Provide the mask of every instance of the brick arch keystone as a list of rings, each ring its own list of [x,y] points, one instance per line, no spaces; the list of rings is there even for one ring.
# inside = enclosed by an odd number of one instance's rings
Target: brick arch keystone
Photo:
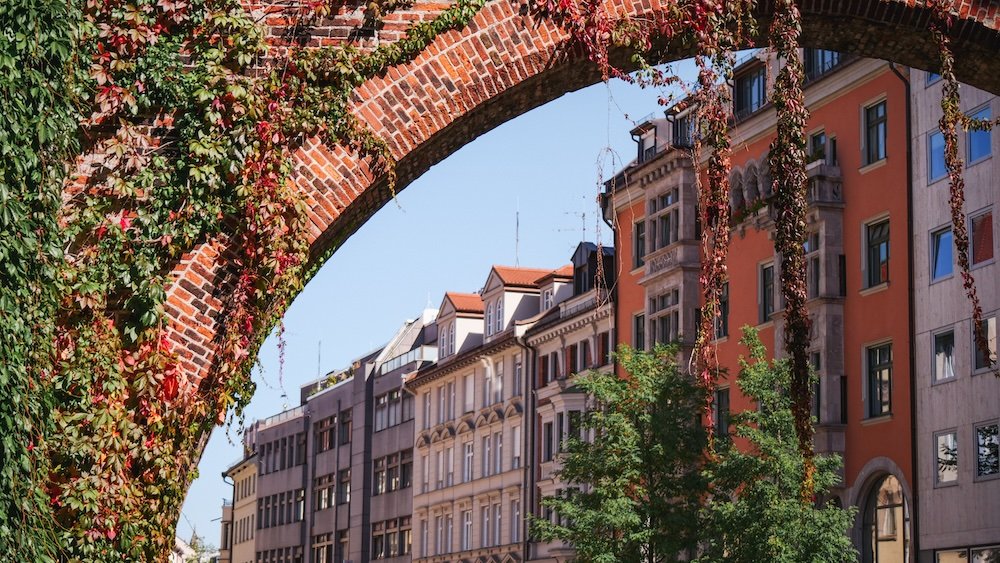
[[[568,45],[568,34],[551,22],[522,14],[521,5],[507,0],[495,0],[486,5],[466,28],[442,34],[412,62],[393,68],[355,89],[351,109],[361,122],[386,142],[397,163],[397,190],[402,190],[430,167],[485,132],[554,98],[600,81],[599,72]],[[804,44],[931,69],[937,60],[937,50],[927,29],[930,17],[923,0],[801,0]],[[392,198],[385,177],[350,150],[309,140],[295,152],[293,180],[309,208],[309,233],[312,261],[319,263]],[[186,255],[174,266],[166,304],[170,337],[181,356],[181,366],[189,392],[202,383],[210,384],[216,360],[214,353],[218,329],[231,288],[231,271],[227,240],[222,238],[204,243]],[[953,0],[956,73],[962,82],[1000,94],[1000,3],[988,0]],[[430,19],[447,5],[419,1],[409,9],[389,15],[378,38],[358,38],[359,13],[344,11],[317,26],[311,45],[355,42],[366,48],[402,37],[409,21]],[[606,0],[610,12],[642,18],[669,4],[669,0]],[[760,0],[757,15],[761,30],[767,30],[772,14],[771,1]],[[690,52],[669,52],[665,60],[685,58]],[[280,21],[270,21],[273,36],[281,33]],[[613,53],[614,60],[626,61],[625,53]],[[251,5],[249,9],[266,11],[266,5]]]

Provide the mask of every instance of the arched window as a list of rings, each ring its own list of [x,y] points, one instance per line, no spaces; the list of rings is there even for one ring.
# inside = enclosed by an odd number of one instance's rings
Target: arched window
[[[752,163],[747,165],[744,175],[744,185],[745,197],[748,204],[754,203],[760,199],[761,195],[758,184],[757,165]]]
[[[909,507],[898,479],[892,475],[887,475],[874,485],[865,500],[863,518],[863,531],[862,562],[867,563],[908,563],[910,559],[910,520]]]
[[[493,304],[489,303],[487,307],[485,325],[485,332],[486,336],[492,335],[494,326],[493,323],[494,317]]]
[[[738,171],[734,171],[730,178],[730,204],[733,212],[738,213],[744,210],[746,206],[746,203],[743,192],[743,187],[742,176]]]
[[[766,154],[760,158],[757,170],[758,185],[760,190],[761,197],[768,198],[771,196],[773,191],[772,180]]]
[[[449,354],[454,354],[456,350],[455,345],[456,345],[455,336],[455,323],[454,321],[449,325],[448,344],[449,350]]]
[[[494,333],[502,332],[504,325],[503,300],[503,297],[502,295],[496,300],[495,327]]]

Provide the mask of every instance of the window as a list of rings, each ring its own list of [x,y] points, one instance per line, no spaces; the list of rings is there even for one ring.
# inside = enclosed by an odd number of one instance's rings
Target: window
[[[351,410],[341,411],[339,416],[340,420],[339,433],[339,444],[342,445],[349,443],[351,440],[351,432],[352,428],[351,421]]]
[[[949,331],[936,334],[933,336],[934,354],[934,368],[933,377],[935,382],[948,380],[955,377],[954,362],[954,332],[950,330]]]
[[[523,366],[521,354],[514,355],[514,371],[512,385],[512,396],[520,396],[522,392]]]
[[[490,463],[491,437],[487,435],[482,437],[482,460],[481,477],[485,477],[490,475],[491,464]]]
[[[716,390],[712,407],[712,420],[716,435],[720,438],[726,438],[729,436],[730,422],[730,393],[729,388],[721,388]]]
[[[867,417],[871,418],[891,414],[891,368],[892,364],[891,351],[891,343],[867,348],[867,388],[868,392],[867,403]]]
[[[766,69],[762,66],[736,78],[735,85],[735,114],[737,119],[743,119],[764,105],[766,101]]]
[[[412,487],[413,461],[413,449],[402,450],[400,457],[400,469],[399,488],[402,489]]]
[[[350,503],[351,483],[351,473],[350,469],[346,469],[339,472],[339,487],[337,490],[337,500],[338,504]]]
[[[326,451],[334,447],[334,431],[336,416],[331,416],[318,421],[315,425],[315,432],[316,448],[317,452],[321,452]]]
[[[675,118],[672,127],[672,143],[674,147],[683,148],[688,148],[693,146],[693,122],[689,114]]]
[[[494,463],[493,474],[499,474],[503,472],[503,463],[502,457],[503,445],[502,432],[499,431],[494,433],[493,438],[493,449]]]
[[[514,426],[512,429],[512,469],[518,469],[521,465],[521,426]]]
[[[445,470],[444,453],[443,449],[436,452],[436,485],[435,489],[440,489],[444,487],[444,474]]]
[[[889,281],[889,221],[885,220],[866,226],[867,270],[867,287],[873,287]]]
[[[431,395],[429,391],[423,393],[422,397],[423,403],[423,429],[429,429],[431,424]]]
[[[502,519],[502,505],[496,502],[493,506],[493,541],[493,545],[501,545],[502,541],[501,539]]]
[[[421,548],[420,552],[422,557],[428,556],[429,552],[429,535],[428,522],[425,520],[421,520],[420,526],[421,530]]]
[[[493,303],[489,303],[486,310],[485,321],[485,334],[490,337],[493,333],[494,325],[494,316]]]
[[[385,467],[386,457],[376,459],[373,463],[374,471],[373,496],[376,496],[386,492],[386,474]]]
[[[825,131],[820,131],[810,136],[809,144],[810,148],[810,153],[807,161],[812,162],[818,161],[827,162],[827,137]]]
[[[991,362],[996,362],[997,358],[997,335],[996,316],[982,319],[981,326],[981,330],[989,349],[990,358],[988,360],[982,349],[977,343],[973,333],[974,365],[975,370],[986,369],[990,367]]]
[[[335,490],[334,483],[334,475],[332,473],[315,479],[315,496],[315,511],[323,510],[331,507],[334,503],[334,494]]]
[[[842,56],[839,52],[821,49],[807,48],[804,51],[804,61],[803,61],[806,79],[813,80],[835,68],[842,61]]]
[[[447,419],[451,420],[455,418],[456,390],[456,385],[454,381],[448,381],[446,388],[446,397],[447,415]]]
[[[649,201],[648,207],[650,211],[650,227],[652,231],[652,250],[661,249],[679,241],[679,225],[680,221],[679,214],[679,190],[675,188]]]
[[[429,491],[429,481],[430,477],[429,460],[429,456],[425,454],[426,455],[422,455],[422,461],[421,465],[422,469],[422,479],[421,492],[425,493]]]
[[[445,486],[452,486],[454,482],[454,447],[449,446],[446,451],[446,455]]]
[[[819,297],[820,290],[821,266],[819,253],[820,245],[820,235],[817,231],[808,234],[803,246],[804,255],[806,263],[807,293],[807,298],[814,298]]]
[[[989,130],[971,130],[966,133],[967,149],[967,162],[972,163],[987,157],[991,154],[991,134]],[[990,121],[990,108],[986,107],[975,113],[969,117],[976,120]]]
[[[496,299],[496,308],[495,321],[494,332],[498,333],[503,332],[504,324],[503,297],[502,295]]]
[[[542,311],[547,310],[553,306],[553,293],[552,289],[545,289],[542,293]]]
[[[504,397],[503,392],[504,384],[504,363],[502,357],[495,365],[493,388],[493,403],[498,403],[502,402]]]
[[[992,216],[992,211],[988,211],[971,218],[971,235],[970,239],[971,251],[971,260],[972,264],[979,264],[992,259],[994,255],[993,249]]]
[[[460,542],[461,540],[461,551],[472,550],[472,535],[473,531],[472,512],[471,510],[462,511],[462,528]]]
[[[610,332],[602,332],[597,336],[598,346],[597,362],[599,366],[611,363],[611,353]]]
[[[466,413],[474,411],[474,374],[470,373],[463,377],[463,399],[464,405],[462,411]]]
[[[543,442],[542,461],[547,462],[552,460],[554,452],[553,443],[553,422],[547,422],[543,424]]]
[[[953,244],[953,237],[951,228],[947,228],[931,233],[931,280],[937,280],[950,276],[953,272],[953,256],[952,252]]]
[[[347,560],[347,558],[349,551],[349,530],[341,530],[337,532],[337,542],[335,559],[338,563],[342,563]]]
[[[925,76],[926,81],[925,82],[925,86],[931,85],[935,83],[941,79],[941,75],[936,73],[931,72],[927,72]]]
[[[774,311],[774,264],[767,264],[761,267],[760,274],[760,309],[759,322],[762,323],[768,322]]]
[[[444,544],[446,553],[450,553],[453,549],[453,531],[454,525],[453,516],[449,513],[445,518],[445,542]]]
[[[513,500],[511,503],[511,529],[510,533],[511,537],[511,543],[516,543],[520,541],[521,514],[520,509],[520,500]]]
[[[644,265],[644,260],[646,244],[645,237],[645,224],[642,220],[634,224],[633,251],[633,268],[637,268]]]
[[[887,475],[869,492],[864,504],[861,559],[862,563],[893,563],[910,560],[910,517],[908,500],[904,497],[900,482],[892,475]]]
[[[723,287],[719,297],[718,309],[715,326],[715,338],[722,338],[728,336],[729,306],[729,286],[728,281]]]
[[[998,423],[994,421],[993,423],[977,426],[975,430],[977,447],[977,456],[976,477],[982,477],[992,476],[1000,474],[1000,439],[998,439]]]
[[[440,555],[444,553],[444,518],[438,515],[435,519],[435,528],[436,532],[435,537],[435,544],[434,555]]]
[[[865,157],[864,164],[871,164],[886,158],[887,117],[886,112],[886,102],[883,101],[864,108],[864,117],[866,137],[865,138]]]
[[[463,482],[468,482],[473,480],[474,447],[473,441],[464,442],[463,471]]]
[[[947,170],[945,160],[945,141],[943,135],[940,131],[934,131],[928,135],[927,143],[928,147],[928,164],[927,173],[929,182],[933,182],[947,175]]]
[[[636,350],[645,350],[645,314],[639,314],[634,317],[633,334],[633,345]]]
[[[481,507],[481,537],[480,548],[490,547],[490,508],[487,504]]]
[[[445,387],[446,386],[442,385],[437,387],[436,391],[437,399],[437,423],[439,424],[444,423],[447,419],[447,407],[446,403],[447,399]]]
[[[949,431],[935,434],[936,468],[936,484],[942,485],[957,482],[958,474],[958,457],[956,431]]]

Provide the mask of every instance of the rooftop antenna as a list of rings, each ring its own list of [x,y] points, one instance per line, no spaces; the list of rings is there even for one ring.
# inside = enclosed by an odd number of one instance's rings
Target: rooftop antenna
[[[321,375],[321,353],[322,341],[320,340],[318,341],[317,356],[317,369],[316,374],[317,380]]]

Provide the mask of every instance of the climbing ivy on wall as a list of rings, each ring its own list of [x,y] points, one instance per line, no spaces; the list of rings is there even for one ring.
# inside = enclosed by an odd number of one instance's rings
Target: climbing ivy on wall
[[[348,111],[351,93],[367,80],[417,56],[442,32],[466,26],[487,0],[457,0],[432,20],[413,23],[404,39],[367,50],[352,45],[306,48],[310,25],[338,7],[320,0],[289,8],[290,32],[276,57],[261,28],[238,0],[11,0],[0,5],[0,87],[5,109],[0,114],[0,340],[0,506],[0,553],[24,554],[24,560],[156,560],[171,546],[175,518],[209,430],[232,413],[238,415],[254,391],[248,372],[262,340],[317,266],[307,259],[306,210],[291,182],[292,154],[307,138],[346,147],[365,157],[393,188],[394,164],[388,145]],[[605,78],[618,77],[648,86],[674,84],[677,78],[654,67],[668,51],[696,50],[700,77],[690,98],[701,120],[695,153],[708,149],[708,171],[698,190],[705,259],[701,280],[705,305],[698,342],[698,372],[705,387],[713,387],[719,371],[709,343],[724,281],[729,232],[729,93],[724,85],[732,70],[732,52],[753,36],[752,0],[677,0],[642,21],[610,13],[599,0],[534,0],[527,9],[535,18],[549,18],[569,32],[571,50],[599,66]],[[237,267],[228,281],[215,369],[203,382],[187,381],[165,323],[170,268],[199,245],[217,243]],[[799,219],[804,208],[801,67],[793,63],[799,25],[793,2],[778,0],[779,16],[771,34],[776,52],[789,60],[773,100],[781,115],[773,159],[779,212],[776,228],[788,265],[781,281],[793,314],[798,293],[804,288]],[[790,315],[788,350],[797,359],[808,322],[796,324]],[[951,137],[948,163],[953,175],[953,202],[961,200],[960,167]],[[812,442],[807,408],[796,410],[803,452]],[[368,18],[375,20],[401,5],[393,0],[368,5]],[[796,404],[808,405],[809,385],[792,384]],[[625,50],[634,54],[626,69],[612,65],[613,54]],[[943,126],[961,119],[947,108]],[[943,75],[953,84],[946,55]],[[946,98],[957,108],[957,90]],[[992,127],[964,121],[965,127]]]

